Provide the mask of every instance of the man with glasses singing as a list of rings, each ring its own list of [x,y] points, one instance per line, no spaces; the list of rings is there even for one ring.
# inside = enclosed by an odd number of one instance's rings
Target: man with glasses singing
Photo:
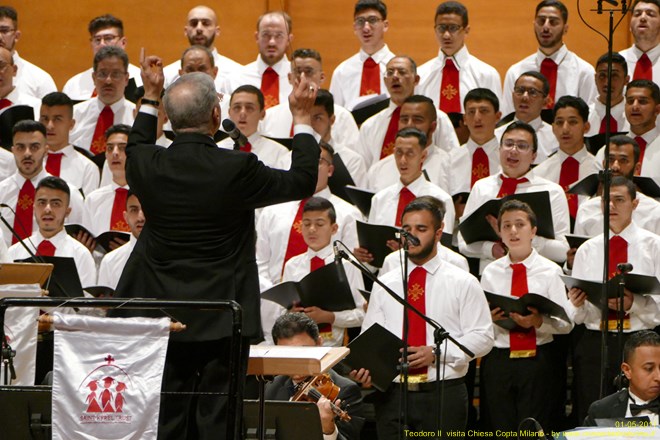
[[[371,95],[388,94],[383,79],[388,61],[395,56],[385,43],[384,36],[389,27],[387,16],[387,6],[380,0],[358,0],[354,9],[354,32],[360,43],[360,51],[340,64],[333,73],[330,88],[336,103],[350,110],[360,101],[360,97]]]
[[[464,113],[462,102],[469,91],[476,88],[483,88],[490,89],[501,100],[501,79],[496,69],[470,54],[465,44],[465,40],[470,30],[468,22],[468,9],[462,4],[455,1],[447,1],[439,5],[436,10],[434,27],[436,38],[440,47],[438,55],[424,64],[419,68],[420,82],[417,92],[433,99],[437,108],[447,113]]]
[[[570,223],[567,199],[561,186],[530,173],[531,165],[536,157],[538,148],[536,133],[530,125],[519,121],[515,121],[505,129],[500,142],[500,159],[501,171],[488,177],[479,180],[474,184],[464,210],[462,220],[467,218],[487,201],[513,194],[547,191],[549,194],[555,238],[551,239],[537,235],[532,242],[533,247],[543,256],[559,263],[565,261],[568,244],[564,236],[569,232]],[[487,264],[506,255],[507,249],[501,240],[495,241],[479,241],[467,244],[459,233],[459,248],[463,255],[480,259],[480,273]],[[487,220],[496,233],[500,236],[496,217],[487,214]]]
[[[522,72],[531,71],[541,72],[548,80],[550,88],[545,108],[552,109],[555,103],[560,97],[566,95],[577,96],[590,103],[598,94],[593,80],[594,76],[594,70],[592,66],[572,52],[568,50],[563,41],[563,37],[568,31],[568,11],[565,5],[557,0],[542,0],[536,7],[534,26],[535,35],[539,45],[538,51],[510,67],[505,77],[502,107],[503,116],[514,111],[514,104],[511,99],[511,94],[516,80]]]
[[[36,98],[19,90],[13,81],[17,71],[17,66],[14,62],[11,52],[4,47],[0,47],[0,110],[13,105],[27,105],[32,107],[35,115],[37,115],[40,107],[40,101]]]
[[[125,50],[128,41],[124,35],[123,22],[118,18],[107,14],[95,18],[90,21],[88,28],[90,36],[91,47],[94,55],[103,47],[108,46],[115,46]],[[84,100],[97,96],[98,92],[92,77],[92,67],[70,78],[66,83],[62,91],[75,101]],[[128,69],[129,78],[135,80],[136,86],[142,85],[139,67],[129,64]]]

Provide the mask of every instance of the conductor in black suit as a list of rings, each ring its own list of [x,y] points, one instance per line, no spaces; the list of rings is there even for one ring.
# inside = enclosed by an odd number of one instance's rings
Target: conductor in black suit
[[[329,374],[331,381],[340,387],[337,403],[344,402],[347,406],[347,412],[352,417],[350,421],[337,421],[330,407],[330,400],[323,398],[319,399],[318,404],[324,439],[355,440],[360,439],[360,432],[364,423],[361,392],[359,386],[351,380],[343,377],[330,369]],[[276,345],[299,346],[322,346],[322,340],[316,323],[304,313],[287,313],[277,319],[272,330],[272,336]],[[308,378],[300,376],[282,376],[277,377],[266,386],[265,395],[266,400],[289,400],[295,393],[295,385]]]
[[[658,425],[659,421],[660,401],[660,336],[652,330],[643,330],[632,335],[626,342],[624,346],[624,361],[621,366],[622,370],[629,382],[629,388],[621,390],[591,404],[586,418],[584,422],[584,426],[596,426],[595,419],[622,418],[627,417],[648,416],[652,425]]]
[[[259,288],[255,252],[254,208],[312,196],[316,184],[320,151],[312,133],[310,112],[316,96],[316,87],[303,75],[289,98],[294,124],[292,163],[289,171],[271,169],[262,164],[254,154],[218,148],[212,137],[219,127],[221,119],[219,101],[212,78],[202,72],[182,76],[165,91],[163,103],[176,138],[168,149],[155,145],[158,101],[163,87],[162,61],[152,55],[141,62],[145,94],[126,147],[126,177],[131,189],[141,200],[146,223],[118,284],[115,296],[126,298],[155,298],[167,300],[236,300],[243,309],[243,349],[239,377],[244,380],[247,363],[248,340],[261,337]],[[228,356],[231,340],[231,316],[226,313],[175,310],[169,313],[188,327],[184,332],[172,335],[168,348],[163,385],[163,391],[227,391],[230,374]],[[226,430],[226,399],[215,396],[199,396],[194,400],[188,396],[163,395],[159,423],[159,439],[210,439],[223,438]],[[139,316],[153,316],[140,310]]]

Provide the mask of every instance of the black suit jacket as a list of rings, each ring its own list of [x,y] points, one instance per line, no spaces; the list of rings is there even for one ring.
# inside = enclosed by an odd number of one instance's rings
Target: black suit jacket
[[[627,412],[629,395],[627,388],[617,392],[592,403],[589,408],[587,417],[585,419],[583,426],[596,426],[595,419],[612,418],[624,418]]]
[[[262,164],[254,154],[220,149],[210,137],[199,134],[179,134],[168,149],[154,145],[156,137],[156,117],[139,112],[128,139],[126,175],[129,186],[139,197],[146,219],[145,226],[122,274],[115,293],[116,297],[136,297],[175,300],[235,300],[243,307],[243,335],[247,337],[261,336],[259,290],[255,251],[254,209],[272,204],[301,199],[313,195],[316,183],[320,150],[313,136],[300,133],[293,138],[292,164],[289,171],[271,169]],[[171,335],[177,341],[204,341],[230,336],[230,314],[176,310],[171,314],[188,326],[186,331]],[[159,316],[163,314],[146,312],[120,312],[124,315]]]
[[[337,398],[348,404],[347,411],[352,418],[349,422],[336,421],[339,440],[358,440],[364,423],[362,395],[360,388],[356,383],[338,374],[333,369],[328,372],[333,382],[341,388]],[[274,400],[287,401],[291,398],[293,385],[291,378],[288,376],[276,376],[273,382],[266,384],[265,395],[266,400]]]

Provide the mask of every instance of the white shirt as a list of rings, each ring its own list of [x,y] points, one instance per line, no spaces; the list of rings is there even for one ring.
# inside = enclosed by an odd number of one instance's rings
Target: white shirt
[[[470,274],[443,261],[437,255],[422,266],[427,270],[425,292],[426,314],[445,328],[453,337],[479,357],[486,355],[493,346],[493,326],[487,302],[477,280]],[[370,302],[362,327],[363,332],[377,322],[398,337],[402,337],[404,308],[379,286],[375,285],[370,298]],[[463,377],[467,372],[470,358],[452,343],[442,346],[441,361],[446,359],[445,379],[453,379]],[[392,271],[381,277],[381,281],[400,296],[403,296],[401,276],[397,271]],[[426,346],[434,346],[433,329],[427,324],[426,329]],[[428,380],[434,380],[436,375],[434,367],[428,367]],[[413,262],[408,263],[409,274],[417,267]]]
[[[127,243],[112,251],[106,254],[101,261],[98,273],[98,278],[97,285],[110,287],[115,289],[121,276],[125,265],[137,241],[137,240],[132,233],[128,242]]]
[[[423,163],[423,169],[429,177],[430,181],[448,193],[452,193],[450,186],[450,176],[452,173],[449,153],[432,144],[426,147],[427,155]],[[394,184],[398,181],[399,175],[394,155],[390,155],[377,162],[369,168],[368,175],[368,188],[376,192]]]
[[[549,57],[558,64],[555,99],[555,103],[561,97],[566,95],[577,96],[581,98],[587,103],[592,102],[597,95],[597,90],[594,79],[595,70],[591,64],[578,57],[575,53],[568,50],[564,43],[561,48]],[[546,56],[538,49],[536,53],[532,54],[509,68],[505,77],[503,92],[503,98],[500,106],[503,116],[515,111],[512,98],[513,89],[516,81],[524,72],[531,71],[540,72],[542,63]]]
[[[439,243],[437,245],[437,252],[440,259],[469,273],[469,265],[466,258]],[[381,276],[393,270],[396,270],[401,273],[403,254],[403,250],[399,249],[398,251],[392,252],[385,257],[383,265],[380,271]]]
[[[23,92],[16,86],[15,86],[9,94],[4,97],[12,102],[12,106],[8,107],[9,108],[19,105],[24,105],[32,107],[35,120],[38,120],[40,112],[41,104],[41,100]]]
[[[219,92],[229,92],[229,86],[228,82],[231,75],[237,74],[243,66],[235,61],[218,53],[217,49],[214,47],[212,51],[214,60],[214,64],[218,69],[217,75],[215,79],[216,89]],[[181,60],[180,58],[163,68],[163,72],[165,77],[164,87],[166,88],[179,78],[179,71],[181,68]]]
[[[650,168],[645,166],[646,159],[651,156],[651,162],[655,162],[659,158],[654,157],[660,149],[660,127],[656,125],[651,129],[640,135],[637,135],[630,130],[626,135],[634,139],[639,136],[646,141],[647,145],[644,156],[640,175],[645,176],[652,177],[656,176]],[[596,152],[596,159],[601,163],[605,162],[604,161],[605,146],[604,145]],[[644,174],[645,170],[648,174]]]
[[[543,121],[540,116],[539,117],[529,122],[529,124],[536,132],[538,144],[537,156],[533,164],[540,164],[553,153],[559,149],[559,144],[553,132],[551,125]],[[495,132],[498,142],[500,141],[505,130],[513,121],[496,128]],[[519,121],[516,117],[514,121]]]
[[[93,67],[86,70],[73,76],[66,82],[62,91],[69,96],[72,100],[79,101],[87,100],[91,98],[95,89],[93,78],[92,79]],[[142,86],[142,82],[140,68],[129,63],[128,68],[129,79],[134,79],[137,87]]]
[[[332,337],[323,341],[323,346],[343,346],[344,330],[348,328],[361,326],[364,318],[364,311],[363,307],[365,300],[358,290],[364,288],[362,277],[361,273],[352,264],[348,263],[342,262],[353,297],[356,307],[351,309],[334,312],[335,320],[332,324]],[[308,248],[307,252],[291,258],[285,265],[282,281],[299,281],[310,273],[311,261],[312,257],[318,257],[324,260],[324,264],[333,264],[334,260],[333,246],[330,244],[317,252]],[[283,314],[287,311],[283,309]]]
[[[265,207],[260,214],[256,224],[257,239],[256,248],[256,258],[260,276],[274,284],[280,282],[283,269],[283,265],[292,225],[299,207],[300,201],[294,201]],[[327,198],[334,206],[337,216],[338,232],[334,235],[350,249],[358,247],[356,220],[363,220],[362,215],[355,206],[330,193],[330,189],[326,188],[313,195],[317,197]]]
[[[278,74],[279,84],[279,103],[288,103],[288,96],[292,90],[292,86],[289,82],[288,75],[290,72],[290,62],[286,56],[272,66],[268,66],[263,60],[259,54],[256,61],[241,67],[239,70],[229,77],[229,87],[231,93],[240,86],[247,84],[252,85],[260,89],[262,81],[262,77],[266,69],[270,67]]]
[[[636,65],[638,60],[644,53],[635,45],[634,45],[629,48],[619,52],[626,60],[628,68],[628,74],[632,82]],[[646,52],[652,64],[652,72],[653,80],[655,83],[660,85],[660,45],[656,45],[655,47]]]
[[[70,142],[74,145],[89,150],[92,142],[98,119],[105,105],[96,97],[79,103],[74,106],[74,117],[76,123],[70,135]],[[132,126],[134,121],[133,112],[135,108],[134,104],[122,97],[121,99],[110,106],[114,114],[114,119],[113,124],[125,124]]]
[[[490,175],[497,173],[500,169],[499,142],[497,137],[494,137],[483,145],[479,145],[471,138],[460,148],[453,149],[450,153],[450,165],[452,172],[450,178],[451,195],[471,192],[472,168],[472,162],[474,153],[477,148],[481,147],[487,155]]]
[[[603,104],[596,98],[589,104],[589,118],[590,128],[588,132],[585,136],[589,137],[599,134],[601,123],[605,115],[605,105]],[[611,108],[611,115],[617,122],[617,132],[626,132],[630,130],[630,127],[625,114],[625,99]]]
[[[0,263],[10,262],[12,261],[9,257],[8,252],[8,248],[1,231],[0,232]]]
[[[454,127],[448,115],[444,111],[437,110],[437,127],[432,136],[432,143],[444,150],[448,152],[460,146]]]
[[[0,202],[4,203],[11,207],[15,210],[19,193],[26,179],[17,172],[6,179],[0,182]],[[78,188],[76,188],[69,184],[70,194],[71,192],[70,203],[71,211],[69,215],[65,220],[65,224],[77,224],[81,223],[83,214],[83,198]],[[13,228],[14,222],[14,214],[9,208],[0,208],[0,213]],[[13,236],[4,224],[0,224],[0,229],[7,245],[11,244]],[[39,181],[45,177],[50,176],[43,168],[40,173],[31,179],[32,184],[36,188]],[[38,229],[36,221],[33,217],[33,231]]]
[[[65,229],[63,229],[48,240],[55,246],[55,251],[54,256],[59,257],[68,257],[73,258],[77,269],[81,284],[84,287],[94,286],[96,282],[96,268],[91,254],[87,248],[79,242],[67,234]],[[9,248],[8,252],[9,256],[12,261],[25,259],[31,257],[19,242]],[[24,241],[27,246],[36,254],[38,245],[45,239],[37,229],[29,238]]]
[[[111,218],[114,202],[116,189],[121,188],[116,183],[112,182],[110,185],[102,186],[88,195],[84,202],[84,207],[82,225],[96,236],[111,230]],[[128,186],[122,186],[122,188],[129,190]]]
[[[404,186],[400,180],[394,184],[376,193],[373,197],[368,222],[374,224],[387,225],[394,226],[396,222],[396,217],[399,200],[399,195]],[[406,187],[417,197],[424,196],[433,196],[444,202],[446,211],[444,219],[444,232],[448,234],[452,234],[455,220],[455,213],[452,198],[446,192],[436,185],[427,181],[422,174]]]
[[[329,90],[333,95],[335,103],[344,107],[351,111],[360,97],[360,90],[363,66],[364,62],[370,57],[379,65],[380,71],[380,94],[388,94],[384,81],[384,77],[387,63],[395,56],[386,44],[379,50],[371,55],[367,54],[364,50],[360,49],[358,53],[345,60],[338,65],[333,73]]]
[[[259,160],[269,167],[286,170],[290,169],[291,161],[291,151],[279,143],[267,138],[263,137],[258,131],[247,137],[252,147],[251,152],[257,156]],[[234,146],[234,141],[230,138],[226,138],[218,143],[219,147],[224,149],[233,150]]]
[[[565,287],[560,277],[562,270],[557,264],[539,255],[536,251],[532,250],[531,254],[524,260],[520,262],[526,267],[528,292],[537,294],[549,299],[563,308],[567,308],[567,299]],[[509,254],[492,262],[484,269],[481,280],[481,285],[484,290],[499,295],[512,297],[511,293],[513,269],[511,267],[512,262]],[[535,329],[537,347],[553,341],[553,334],[566,334],[573,328],[572,323],[553,317],[543,315],[543,323],[540,327]],[[495,347],[506,349],[510,348],[510,332],[494,323]]]
[[[500,75],[495,68],[487,64],[470,54],[465,44],[461,49],[449,58],[440,50],[437,56],[420,66],[418,70],[420,81],[416,89],[417,93],[430,97],[434,102],[437,109],[440,105],[440,90],[442,82],[443,70],[447,59],[451,59],[459,72],[460,111],[464,114],[463,102],[467,93],[476,88],[485,88],[490,90],[501,100],[502,91]]]
[[[11,152],[5,149],[0,147],[0,181],[4,180],[11,175],[16,172],[17,168],[14,156]]]
[[[559,185],[529,173],[524,176],[529,182],[518,183],[515,194],[548,191],[551,205],[555,239],[549,239],[537,235],[533,240],[533,247],[543,256],[557,262],[563,262],[566,258],[566,253],[569,249],[565,236],[570,230],[568,204],[564,191]],[[484,178],[476,182],[467,201],[462,219],[466,218],[486,202],[497,197],[502,181],[500,177],[502,173],[500,172],[494,175]],[[459,246],[461,253],[467,257],[481,258],[480,273],[484,267],[493,260],[492,249],[494,242],[486,241],[479,241],[468,245],[459,232]]]
[[[70,144],[55,153],[63,153],[61,162],[60,177],[69,183],[83,190],[83,192],[86,196],[99,187],[100,174],[98,166],[84,155],[75,150],[74,146]],[[44,164],[47,159],[47,155]]]
[[[339,156],[343,162],[351,176],[355,185],[360,188],[367,188],[367,169],[365,165],[363,157],[353,149],[340,143],[336,143],[334,139],[330,139],[330,145],[334,148],[335,154]]]
[[[618,235],[625,239],[628,244],[628,262],[633,265],[632,273],[643,274],[660,278],[660,237],[636,226],[633,222]],[[601,282],[603,274],[603,233],[588,240],[577,249],[571,275],[575,278]],[[632,306],[628,313],[630,317],[630,329],[624,328],[624,332],[652,329],[660,323],[660,306],[654,295],[648,296],[635,294]],[[571,319],[578,324],[584,324],[589,329],[598,331],[600,327],[601,313],[598,307],[586,300],[584,305],[578,308],[569,302],[567,310]],[[610,229],[609,237],[615,236]]]
[[[630,407],[631,403],[635,403],[638,405],[642,405],[650,403],[652,401],[645,401],[638,397],[628,388],[628,392],[630,396],[628,400],[628,404],[625,417],[628,418],[633,417]],[[658,426],[660,423],[660,416],[656,413],[649,410],[643,410],[635,416],[644,416],[648,417],[651,425],[654,426]]]
[[[46,94],[57,91],[57,87],[51,75],[44,70],[20,57],[16,50],[13,55],[14,64],[18,67],[14,81],[14,85],[23,93],[39,99],[43,98]]]
[[[574,234],[579,235],[592,237],[603,233],[603,215],[600,196],[595,196],[579,205],[574,228]],[[641,228],[656,234],[660,234],[660,203],[654,199],[650,198],[639,192],[637,192],[638,205],[632,214],[632,218],[636,225]]]

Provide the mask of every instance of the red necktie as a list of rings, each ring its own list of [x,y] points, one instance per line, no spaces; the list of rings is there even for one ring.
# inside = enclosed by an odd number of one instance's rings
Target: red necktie
[[[633,76],[633,80],[642,79],[646,79],[652,82],[653,78],[652,64],[651,61],[645,52],[638,60],[636,64]]]
[[[380,159],[382,159],[392,154],[393,153],[396,136],[398,129],[401,107],[397,107],[393,112],[390,120],[388,126],[383,142],[381,150]]]
[[[99,115],[93,136],[92,143],[89,150],[95,155],[104,153],[106,148],[106,142],[105,133],[107,129],[113,125],[114,119],[114,113],[110,106],[105,106]]]
[[[307,250],[307,246],[303,239],[301,231],[302,229],[302,215],[304,206],[308,199],[304,199],[300,201],[298,209],[291,227],[287,246],[282,268],[282,273],[288,260],[293,257],[301,254]]]
[[[610,133],[616,133],[618,130],[618,124],[615,118],[611,115],[610,116]],[[599,134],[605,133],[606,129],[606,119],[604,116],[601,121],[599,132]]]
[[[617,265],[628,261],[628,242],[622,237],[616,235],[610,238],[609,243],[608,279],[610,279],[618,273]],[[608,330],[614,330],[617,326],[617,311],[609,309],[608,314]],[[630,320],[629,315],[625,312],[624,319],[624,329],[630,328]]]
[[[487,155],[485,151],[482,147],[477,147],[474,152],[472,158],[471,183],[471,189],[477,181],[490,175],[489,166],[489,160]]]
[[[395,226],[401,226],[401,218],[405,207],[412,201],[417,197],[406,187],[403,187],[400,192],[395,221]]]
[[[325,266],[325,264],[324,260],[317,256],[314,256],[310,261],[310,272],[312,272]]]
[[[124,188],[115,188],[115,193],[112,210],[110,224],[110,230],[128,232],[130,232],[130,228],[123,218],[123,213],[126,209],[126,202],[127,198],[128,190]]]
[[[3,98],[4,99],[0,99],[0,110],[1,110],[12,105],[13,103],[9,99]]]
[[[576,217],[578,206],[578,200],[576,194],[570,194],[567,192],[570,185],[578,180],[579,176],[579,162],[574,157],[570,156],[564,160],[561,166],[559,181],[559,185],[565,190],[569,208],[569,213],[572,218]]]
[[[534,326],[528,329],[518,327],[510,332],[510,358],[527,358],[536,356],[536,335]],[[512,269],[511,296],[517,297],[521,297],[528,293],[528,289],[526,269],[525,264],[519,263],[509,265]]]
[[[638,144],[640,148],[640,152],[639,159],[640,169],[643,162],[645,150],[647,146],[647,142],[644,138],[640,136],[635,136],[635,140]]]
[[[502,184],[496,198],[504,197],[515,193],[515,192],[519,183],[529,182],[527,178],[520,178],[520,179],[505,177],[504,175],[500,175],[500,179],[502,180]]]
[[[461,113],[460,93],[459,72],[454,63],[451,59],[447,58],[445,61],[445,65],[443,68],[440,95],[440,103],[439,108],[446,113]]]
[[[250,142],[247,142],[244,146],[240,147],[240,151],[246,152],[248,153],[252,152],[252,147]]]
[[[264,72],[262,76],[261,84],[260,88],[264,96],[266,109],[279,104],[279,75],[272,67],[268,67]]]
[[[549,83],[550,87],[549,96],[549,100],[548,104],[545,108],[551,109],[554,107],[555,99],[556,88],[557,78],[557,73],[558,65],[550,58],[545,58],[541,64],[541,73],[545,76]]]
[[[427,272],[423,267],[419,266],[412,270],[409,276],[408,283],[407,299],[413,307],[425,314],[425,289]],[[423,346],[427,345],[426,330],[426,325],[425,321],[413,312],[407,310],[408,323],[409,332],[408,335],[408,346],[413,347]],[[412,375],[427,374],[427,367],[422,367],[417,369],[410,369],[408,374]]]
[[[33,207],[34,203],[35,189],[32,183],[29,179],[26,179],[18,194],[18,197],[15,209],[16,212],[13,226],[18,235],[23,239],[31,235],[33,226]],[[12,237],[12,243],[16,243],[17,241],[16,237]]]
[[[47,156],[46,166],[45,167],[47,172],[52,175],[59,177],[61,172],[61,165],[63,153],[55,153],[49,152]]]
[[[48,240],[42,240],[37,247],[37,251],[38,255],[46,257],[54,257],[56,249],[54,245]]]
[[[318,325],[320,335],[324,338],[330,338],[332,334],[332,325],[328,323],[322,323]],[[310,273],[325,266],[324,260],[317,256],[313,256],[310,261]]]
[[[365,60],[363,64],[360,88],[360,96],[363,96],[373,94],[380,94],[380,69],[378,64],[370,57]]]

